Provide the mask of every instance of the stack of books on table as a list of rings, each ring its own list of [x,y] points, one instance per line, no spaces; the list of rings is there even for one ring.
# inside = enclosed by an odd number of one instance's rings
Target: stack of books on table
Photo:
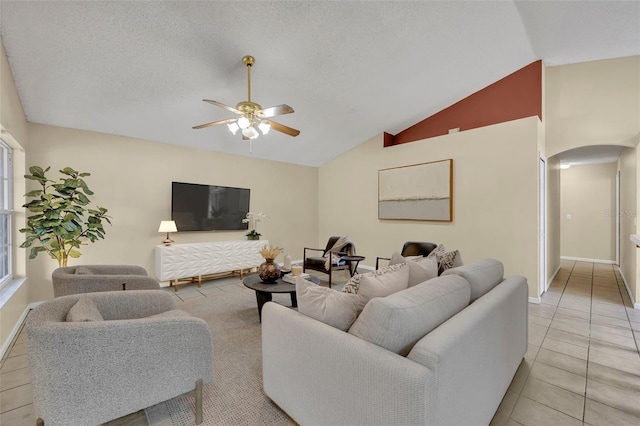
[[[295,284],[297,276],[293,276],[292,274],[287,274],[282,277],[282,280],[289,283],[294,284]],[[309,278],[310,276],[309,274],[305,273],[302,274],[298,276],[304,278]]]

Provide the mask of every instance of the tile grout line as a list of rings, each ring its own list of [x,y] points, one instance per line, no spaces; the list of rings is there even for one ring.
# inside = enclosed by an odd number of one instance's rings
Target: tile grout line
[[[584,400],[583,399],[582,421],[584,424],[585,420],[586,411],[587,395],[588,381],[589,371],[589,364],[591,344],[591,330],[593,310],[593,284],[595,272],[595,264],[592,264],[591,285],[590,299],[589,322],[588,321],[589,327],[587,345],[587,357],[585,375]]]
[[[627,305],[626,307],[625,302],[619,283],[618,278],[614,270],[614,275],[616,282],[616,286],[622,300],[622,305],[624,308],[625,315],[629,324],[633,338],[636,347],[636,351],[640,354],[640,347],[638,343],[637,339],[635,339],[635,334],[633,328],[631,324],[631,319],[627,310]]]
[[[560,298],[558,300],[558,304],[556,304],[554,308],[554,312],[550,322],[549,326],[546,327],[546,331],[538,349],[535,356],[532,361],[532,365],[531,370],[535,364],[540,351],[542,348],[542,344],[547,337],[548,332],[550,327],[550,325],[554,318],[558,308],[558,305],[566,288],[568,284],[569,278],[571,275],[571,271],[564,284],[561,294]],[[523,395],[522,392],[526,384],[530,377],[530,370],[524,379],[523,387],[518,393],[516,401],[507,418],[508,422],[510,420],[520,425],[520,423],[512,419],[511,417],[515,408]],[[552,407],[550,407],[545,404],[539,403],[546,406],[556,411],[561,412],[556,410]],[[573,266],[571,270],[573,272]],[[575,268],[575,261],[574,266]]]

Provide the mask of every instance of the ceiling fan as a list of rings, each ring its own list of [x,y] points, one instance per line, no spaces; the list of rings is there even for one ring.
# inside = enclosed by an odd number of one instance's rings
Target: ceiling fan
[[[264,108],[260,105],[251,101],[251,68],[256,60],[251,56],[243,56],[243,63],[247,67],[248,91],[247,101],[239,102],[234,108],[213,100],[203,99],[203,101],[212,104],[239,115],[239,118],[233,118],[216,121],[196,126],[192,129],[198,129],[225,124],[234,135],[240,129],[244,140],[251,140],[256,139],[259,135],[258,129],[265,135],[272,129],[294,137],[299,135],[300,131],[269,119],[272,117],[292,113],[294,112],[293,108],[285,104]]]

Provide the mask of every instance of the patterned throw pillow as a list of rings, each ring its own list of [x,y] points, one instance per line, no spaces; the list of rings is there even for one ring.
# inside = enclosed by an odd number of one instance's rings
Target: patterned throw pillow
[[[437,261],[439,255],[443,255],[447,251],[444,245],[440,244],[438,244],[436,248],[431,252],[429,254],[427,257],[433,259]]]
[[[444,245],[440,244],[426,257],[436,261],[438,265],[438,275],[440,275],[446,270],[458,266],[462,265],[461,257],[458,250],[448,251]]]
[[[453,250],[455,251],[450,251],[438,256],[438,275],[440,275],[446,270],[454,267],[456,262],[455,261],[459,254],[459,250]]]
[[[390,265],[371,272],[369,272],[362,274],[357,274],[352,277],[344,286],[342,291],[346,293],[354,294],[358,294],[361,279],[365,276],[369,276],[370,277],[379,275],[383,275],[390,272],[396,271],[402,268],[406,264],[402,263],[400,264]]]

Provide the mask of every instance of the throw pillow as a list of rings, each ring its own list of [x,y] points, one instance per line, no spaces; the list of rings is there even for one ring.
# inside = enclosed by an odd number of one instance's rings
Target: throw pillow
[[[93,273],[89,268],[82,266],[78,266],[77,268],[76,266],[75,273],[77,275],[93,275]]]
[[[94,300],[88,296],[83,295],[79,297],[77,301],[68,312],[66,318],[66,322],[80,322],[103,321],[103,318]]]
[[[463,309],[468,305],[470,296],[470,285],[465,279],[459,276],[436,277],[430,281],[399,292],[383,298],[376,298],[366,305],[363,311],[350,329],[349,333],[401,355],[406,356],[417,341]]]
[[[447,251],[444,245],[442,244],[438,244],[435,249],[431,252],[429,254],[427,257],[433,259],[437,261],[438,256],[443,254]]]
[[[296,278],[296,291],[298,306],[298,312],[339,329],[344,331],[348,330],[357,317],[357,308],[359,299],[358,295],[341,292],[325,287],[320,286],[313,283],[302,278]]]
[[[390,265],[371,272],[369,272],[362,274],[357,274],[352,277],[344,286],[342,291],[346,293],[354,294],[358,294],[361,279],[366,276],[382,275],[387,273],[397,271],[405,265],[403,264],[397,264],[395,265]]]
[[[445,270],[453,268],[455,266],[456,260],[459,255],[458,249],[453,251],[448,251],[438,256],[438,275],[442,274]]]
[[[436,259],[420,256],[403,257],[400,253],[397,252],[392,255],[390,264],[408,264],[409,268],[409,276],[408,287],[412,287],[425,281],[438,276],[438,264]]]
[[[358,292],[359,301],[358,308],[358,312],[362,311],[369,300],[378,297],[384,297],[405,289],[408,287],[409,277],[409,267],[405,264],[393,266],[399,266],[399,269],[384,274],[372,275],[365,274],[360,280]]]
[[[438,275],[440,275],[446,270],[458,266],[462,266],[462,259],[458,250],[448,251],[444,245],[439,244],[427,257],[436,261],[438,265]]]

